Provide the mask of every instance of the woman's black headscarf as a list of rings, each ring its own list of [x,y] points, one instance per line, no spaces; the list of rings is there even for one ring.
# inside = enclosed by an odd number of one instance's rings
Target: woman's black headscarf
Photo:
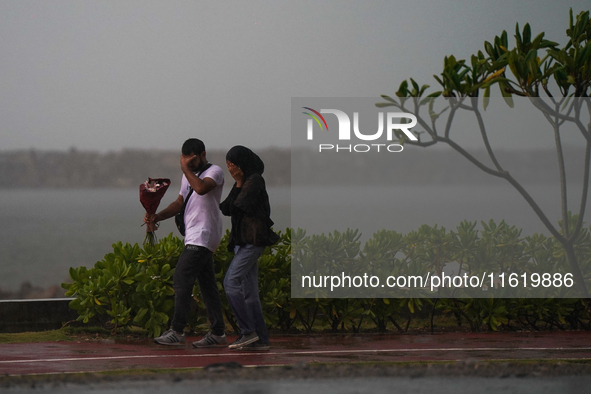
[[[234,164],[240,168],[244,174],[244,177],[247,178],[251,175],[255,173],[262,175],[264,171],[264,164],[262,160],[253,152],[248,148],[239,145],[231,148],[226,155],[226,159]]]

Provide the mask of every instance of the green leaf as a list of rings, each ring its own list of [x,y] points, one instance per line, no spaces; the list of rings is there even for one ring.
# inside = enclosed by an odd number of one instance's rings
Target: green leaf
[[[531,41],[531,28],[529,24],[530,23],[526,23],[524,27],[523,34],[523,43],[525,44],[529,44]]]
[[[489,103],[490,97],[490,86],[488,86],[484,89],[483,100],[483,109],[486,111],[487,108]]]
[[[493,47],[492,44],[487,41],[485,41],[484,45],[486,53],[491,57],[495,56],[495,52]]]
[[[501,93],[505,101],[510,108],[514,108],[514,104],[511,93],[506,92],[507,85],[503,82],[499,82],[499,87],[501,91]]]
[[[410,80],[412,84],[413,88],[416,93],[415,95],[419,95],[418,94],[420,90],[418,83],[415,83],[417,82],[413,80],[415,79],[410,78]]]
[[[77,270],[72,267],[69,270],[70,277],[75,281],[79,281],[79,277],[77,271]]]

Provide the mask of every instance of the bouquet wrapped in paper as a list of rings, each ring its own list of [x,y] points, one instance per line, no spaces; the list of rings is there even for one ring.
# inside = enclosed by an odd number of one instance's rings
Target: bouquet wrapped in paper
[[[149,177],[139,188],[139,192],[140,202],[148,214],[155,214],[158,208],[160,202],[166,191],[171,184],[170,179],[162,178],[153,179]],[[148,222],[146,230],[146,235],[144,240],[144,244],[148,243],[154,245],[156,242],[155,230],[158,228],[155,222]]]

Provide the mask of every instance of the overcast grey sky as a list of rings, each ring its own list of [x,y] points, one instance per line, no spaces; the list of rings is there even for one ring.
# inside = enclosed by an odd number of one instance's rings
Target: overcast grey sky
[[[576,13],[589,7],[588,1],[508,0],[461,1],[457,0],[341,1],[164,1],[0,0],[0,150],[30,149],[77,149],[107,151],[135,148],[177,149],[186,138],[197,137],[204,140],[209,149],[225,149],[238,143],[258,148],[290,145],[290,97],[377,97],[381,94],[393,94],[402,79],[411,77],[434,86],[433,74],[439,74],[444,56],[450,54],[465,58],[483,48],[483,42],[506,30],[513,36],[515,23],[530,23],[534,34],[544,30],[550,39],[563,43],[570,6]]]

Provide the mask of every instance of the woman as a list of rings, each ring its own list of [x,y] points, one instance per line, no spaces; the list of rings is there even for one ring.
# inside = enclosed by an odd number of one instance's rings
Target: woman
[[[224,216],[230,216],[232,226],[227,250],[235,254],[224,279],[224,286],[228,301],[235,315],[241,331],[239,339],[228,347],[232,349],[253,350],[269,350],[269,338],[259,297],[257,262],[265,247],[275,244],[280,237],[270,229],[273,224],[270,218],[270,204],[263,177],[264,165],[261,159],[248,148],[241,146],[233,146],[226,155],[226,163],[235,183],[227,198],[219,205]]]

